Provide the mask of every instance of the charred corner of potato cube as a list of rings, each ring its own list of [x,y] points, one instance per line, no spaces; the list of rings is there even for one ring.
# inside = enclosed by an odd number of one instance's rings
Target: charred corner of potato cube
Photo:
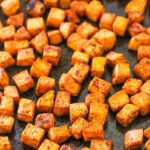
[[[88,109],[85,103],[72,103],[74,104],[70,104],[70,108],[69,112],[70,114],[69,115],[71,124],[75,122],[79,117],[81,117],[85,118],[86,117],[88,113]]]
[[[90,148],[86,147],[85,147],[80,150],[92,150]]]
[[[9,25],[14,25],[14,26],[19,28],[19,27],[23,26],[24,20],[24,14],[22,11],[21,13],[11,16],[6,20],[6,24]]]
[[[104,51],[107,51],[111,49],[115,46],[116,42],[116,34],[113,32],[109,30],[106,29],[102,29],[94,35],[93,38],[103,46]]]
[[[59,7],[63,9],[65,9],[70,8],[70,5],[72,0],[59,0]]]
[[[56,79],[45,76],[41,76],[38,81],[37,83],[36,90],[36,95],[39,96],[46,93],[50,90],[54,90],[55,88],[55,80]]]
[[[0,29],[0,42],[4,43],[5,41],[12,40],[14,39],[15,33],[16,32],[15,27],[14,25],[8,25],[10,26],[6,26]]]
[[[150,95],[150,80],[149,79],[140,87],[140,91],[143,92],[144,92]]]
[[[56,120],[53,114],[51,113],[43,113],[36,116],[36,118],[35,125],[45,130],[46,131],[47,131],[52,127],[54,127]]]
[[[60,146],[57,144],[47,139],[45,139],[42,143],[38,149],[39,150],[46,150],[50,149],[55,150],[60,150]]]
[[[44,0],[44,4],[46,5],[46,8],[58,7],[58,0]]]
[[[96,76],[100,78],[102,77],[105,71],[106,57],[95,57],[92,59],[91,72],[91,76],[94,77]]]
[[[61,55],[61,48],[59,47],[54,46],[50,45],[46,45],[44,48],[43,56],[43,60],[48,62],[49,63],[50,63],[55,66],[57,66],[59,62]]]
[[[31,41],[32,46],[33,46],[38,53],[42,54],[45,46],[48,44],[48,40],[47,33],[44,31],[41,32],[34,37]]]
[[[0,149],[3,150],[11,150],[11,144],[8,137],[6,136],[0,136]]]
[[[34,18],[28,18],[27,21],[27,31],[33,36],[37,35],[39,33],[44,30],[45,30],[45,26],[44,19],[41,17],[38,17]]]
[[[150,138],[145,144],[145,148],[146,150],[150,150]]]
[[[69,114],[69,110],[71,99],[71,94],[69,92],[63,91],[58,91],[57,94],[54,107],[53,111],[55,115],[56,114],[57,116],[61,116],[68,115]]]
[[[116,14],[114,13],[103,13],[101,16],[99,24],[99,26],[101,29],[106,28],[104,29],[112,30],[113,28],[113,24],[116,18]]]
[[[9,53],[4,51],[0,51],[0,67],[5,68],[7,68],[14,65],[15,64],[15,60]]]
[[[11,133],[15,120],[13,117],[5,115],[0,115],[0,123],[1,121],[0,126],[0,134],[2,134]]]
[[[147,80],[150,76],[150,59],[148,58],[143,58],[134,68],[134,72],[135,76],[143,80],[143,81]]]
[[[86,10],[86,14],[87,18],[94,22],[97,22],[102,14],[105,12],[105,8],[104,7],[100,1],[92,1],[87,5]]]
[[[116,64],[113,70],[112,77],[112,84],[115,85],[124,83],[129,77],[130,79],[131,74],[130,69],[130,67],[128,63],[119,63],[117,64]]]
[[[6,16],[10,16],[16,14],[20,9],[21,5],[19,0],[10,0],[12,1],[8,0],[3,0],[1,3],[1,7],[3,11]]]
[[[21,138],[21,142],[27,145],[36,149],[39,147],[40,143],[43,138],[45,134],[45,133],[44,129],[42,129],[29,123],[28,123],[25,128],[23,132],[22,133]]]
[[[42,2],[38,0],[30,0],[28,4],[27,5],[26,9],[28,14],[34,17],[39,17],[43,15],[45,13],[46,7],[43,2]]]
[[[40,59],[42,58],[37,58],[34,62],[30,70],[30,74],[32,77],[39,78],[42,76],[48,76],[51,70],[52,66],[53,65],[49,63],[44,60]]]
[[[55,127],[51,127],[48,132],[48,138],[52,141],[59,144],[64,142],[68,140],[71,136],[70,132],[69,134],[69,129],[67,125],[63,125],[65,126]]]
[[[0,90],[1,90],[5,89],[3,88],[9,85],[9,78],[7,74],[7,73],[4,68],[0,67]]]
[[[71,34],[67,40],[67,46],[73,50],[76,51],[82,51],[84,46],[87,42],[88,40],[84,38],[78,34],[76,33],[72,33],[74,34]]]
[[[148,45],[140,45],[138,48],[138,52],[137,56],[138,60],[140,60],[146,57],[150,59],[150,46]]]
[[[62,40],[61,32],[58,30],[50,30],[52,31],[48,31],[47,36],[48,34],[49,41],[51,45],[57,45],[61,43],[62,43],[63,39]]]
[[[61,146],[60,150],[75,150],[69,146],[64,144],[64,145]]]
[[[39,98],[36,104],[36,108],[38,112],[52,112],[54,105],[54,90],[51,90],[49,91],[45,94]]]
[[[112,51],[111,51],[106,55],[107,63],[108,64],[112,67],[114,67],[116,64],[121,63],[126,63],[126,59],[124,55],[124,54]]]
[[[140,89],[140,87],[141,87],[143,83],[142,80],[134,78],[131,78],[127,79],[122,87],[122,88],[126,93],[130,95],[134,95],[138,93]]]
[[[32,78],[29,74],[27,70],[23,70],[25,71],[22,71],[19,73],[13,76],[12,78],[17,87],[19,88],[20,92],[24,93],[25,92],[32,88],[33,88],[34,84],[34,80]]]
[[[143,138],[143,129],[136,129],[128,131],[125,133],[124,139],[124,142],[125,150],[132,149],[137,149],[141,147],[142,146]]]
[[[106,97],[108,95],[111,90],[111,84],[108,82],[104,80],[97,77],[94,77],[92,81],[90,83],[88,87],[88,91],[90,91],[92,93],[101,93],[105,95]]]
[[[88,123],[89,122],[84,119],[85,118],[79,117],[72,125],[69,129],[70,132],[73,137],[78,140],[82,138],[82,130]]]
[[[66,15],[64,10],[59,8],[53,8],[55,7],[51,8],[51,9],[48,15],[47,20],[47,26],[58,28],[59,28],[62,22],[64,22]]]
[[[144,130],[144,136],[149,139],[150,139],[150,125],[148,128]]]

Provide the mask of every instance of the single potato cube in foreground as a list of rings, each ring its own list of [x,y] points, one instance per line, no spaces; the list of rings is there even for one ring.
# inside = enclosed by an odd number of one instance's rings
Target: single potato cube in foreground
[[[0,69],[0,90],[1,90],[5,89],[3,88],[9,85],[9,78],[5,70],[5,68],[4,70],[1,66]]]
[[[146,57],[150,59],[150,46],[148,45],[140,45],[138,48],[138,52],[137,56],[138,60],[140,60]]]
[[[0,149],[3,150],[11,150],[11,144],[8,137],[6,136],[0,136]]]

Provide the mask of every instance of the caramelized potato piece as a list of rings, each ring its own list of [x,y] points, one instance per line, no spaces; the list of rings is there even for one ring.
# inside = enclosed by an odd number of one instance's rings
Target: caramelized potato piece
[[[70,7],[70,4],[72,0],[59,0],[59,7],[63,9],[66,9]]]
[[[11,144],[7,136],[0,136],[0,149],[3,150],[11,150]]]
[[[138,52],[137,56],[138,60],[140,60],[146,57],[150,59],[150,46],[148,45],[140,45],[138,48]]]
[[[150,139],[146,142],[145,147],[145,149],[148,150],[150,150]]]
[[[144,92],[150,95],[150,80],[149,79],[140,87],[140,91],[143,92]]]
[[[47,8],[56,7],[58,6],[58,0],[44,0],[44,4],[45,4]]]
[[[144,136],[149,139],[150,139],[150,127],[148,127],[148,128],[144,130]]]
[[[9,78],[5,70],[1,67],[0,68],[0,90],[1,90],[5,89],[3,88],[9,85]]]

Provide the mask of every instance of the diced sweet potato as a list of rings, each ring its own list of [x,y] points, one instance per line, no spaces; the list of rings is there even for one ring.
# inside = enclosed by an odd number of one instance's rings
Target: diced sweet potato
[[[150,138],[145,144],[145,148],[146,150],[150,150]]]
[[[150,95],[150,80],[148,80],[140,87],[140,91],[143,92],[144,92]]]
[[[137,56],[138,60],[140,60],[146,57],[150,59],[150,46],[148,45],[140,45],[138,48],[138,52]]]
[[[150,139],[150,127],[148,127],[148,128],[144,130],[144,136],[149,139]]]
[[[3,150],[11,150],[11,144],[7,136],[2,137],[4,136],[0,136],[0,149]]]
[[[63,9],[66,9],[70,7],[70,4],[72,0],[59,0],[59,7]]]
[[[1,90],[5,89],[3,88],[9,85],[9,78],[5,70],[1,67],[0,68],[0,90]]]
[[[3,25],[1,21],[0,22],[0,29],[4,28],[3,27]]]

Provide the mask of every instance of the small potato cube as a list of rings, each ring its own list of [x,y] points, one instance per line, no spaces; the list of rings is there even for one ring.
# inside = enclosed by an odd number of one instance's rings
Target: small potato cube
[[[111,51],[106,55],[107,63],[108,64],[112,67],[115,67],[116,64],[121,63],[126,63],[126,59],[124,55],[124,54],[112,51]]]
[[[52,112],[54,105],[54,90],[51,90],[39,98],[36,104],[36,107],[37,111],[42,112],[49,112],[47,113]]]
[[[102,29],[94,35],[93,38],[103,46],[104,51],[107,51],[111,49],[115,46],[116,42],[116,34],[113,32],[109,30],[106,29]]]
[[[30,70],[30,75],[36,78],[40,78],[42,76],[48,76],[51,70],[52,66],[53,65],[45,61],[40,58],[37,58],[34,62]]]
[[[42,143],[38,149],[39,150],[60,150],[60,146],[57,144],[47,139],[45,139]]]
[[[11,150],[11,144],[7,136],[4,137],[0,136],[0,150]]]
[[[35,125],[45,130],[46,131],[47,131],[52,127],[54,127],[56,120],[53,114],[51,113],[43,113],[36,116],[36,118]]]
[[[88,91],[90,91],[92,93],[101,93],[105,95],[106,97],[108,95],[111,89],[111,84],[108,82],[104,80],[97,77],[94,77],[92,81],[90,83],[88,87]]]
[[[13,76],[12,78],[18,88],[19,88],[20,92],[24,93],[25,92],[32,88],[33,88],[34,84],[34,80],[32,78],[29,74],[27,70],[23,70],[25,71],[22,71],[19,73]]]
[[[45,31],[43,31],[41,32],[32,39],[31,42],[32,45],[38,53],[42,54],[45,46],[48,44],[48,39],[47,35]]]
[[[61,48],[59,47],[54,46],[50,45],[46,45],[44,48],[43,56],[43,60],[44,60],[50,63],[55,66],[57,66],[59,62],[61,55]]]
[[[45,30],[45,26],[44,19],[41,17],[38,17],[34,18],[28,18],[27,21],[27,31],[33,36],[37,35],[39,33],[44,30]]]
[[[86,8],[86,14],[87,18],[94,22],[97,22],[102,14],[103,13],[105,12],[105,8],[104,7],[100,1],[94,1],[96,0],[92,1],[91,1]]]
[[[9,85],[9,78],[6,72],[3,68],[0,67],[0,90],[1,90],[5,89],[3,88]]]
[[[70,114],[69,115],[71,124],[76,121],[79,117],[81,117],[85,118],[86,117],[88,113],[88,109],[85,103],[73,103],[75,104],[70,104]]]
[[[54,30],[50,31],[46,34],[48,34],[49,41],[51,45],[57,45],[61,43],[62,43],[63,40],[61,34],[59,30]]]
[[[150,95],[150,80],[148,80],[140,87],[140,91],[143,92],[144,92]]]
[[[104,29],[112,30],[113,28],[113,24],[116,18],[116,14],[114,13],[103,13],[100,19],[99,25],[100,29],[106,28]]]
[[[134,95],[138,93],[140,89],[140,87],[141,87],[143,83],[142,80],[134,78],[131,78],[127,79],[122,87],[122,88],[126,93],[130,95]]]
[[[150,139],[150,127],[148,127],[148,128],[144,130],[144,136],[149,139]]]
[[[55,88],[55,80],[56,79],[45,76],[41,76],[38,81],[37,83],[36,90],[36,95],[39,96],[43,94],[44,94],[50,90],[54,90]]]
[[[141,45],[140,47],[139,45],[137,57],[139,61],[140,60],[146,57],[150,59],[150,46],[148,45]]]
[[[82,51],[84,46],[87,42],[88,40],[84,38],[78,34],[76,33],[72,33],[74,34],[71,34],[67,40],[67,46],[73,50],[78,51]]]
[[[91,72],[91,76],[94,77],[96,76],[100,78],[102,77],[105,71],[106,57],[95,57],[92,59]]]
[[[150,139],[146,142],[145,147],[145,149],[148,150],[150,150]]]
[[[92,150],[88,148],[89,147],[85,147],[80,150]]]
[[[59,8],[51,8],[51,9],[48,15],[47,20],[47,26],[58,28],[59,28],[62,22],[64,22],[65,18],[66,15],[64,10]]]
[[[142,146],[143,138],[143,129],[133,129],[135,130],[131,130],[125,133],[124,140],[124,142],[125,150],[132,149],[137,149],[141,147]]]
[[[56,7],[58,6],[58,0],[44,0],[44,4],[45,4],[47,8]]]
[[[76,31],[77,33],[85,38],[89,38],[97,32],[98,30],[96,27],[86,21],[85,20],[82,24],[77,27]]]
[[[59,0],[59,7],[63,9],[65,9],[70,8],[70,4],[72,0]]]
[[[20,6],[20,1],[18,0],[3,0],[1,3],[1,7],[5,15],[10,16],[15,14],[20,10],[21,4]]]
[[[4,96],[9,97],[11,97],[14,101],[17,105],[18,104],[20,99],[19,93],[16,87],[17,86],[6,86],[4,89]]]
[[[82,130],[88,123],[89,122],[84,119],[85,118],[79,117],[72,125],[69,129],[70,132],[73,137],[78,140],[82,138]]]
[[[139,107],[140,107],[140,112],[142,116],[144,116],[150,113],[150,106],[149,108],[150,104],[150,95],[146,94],[148,93],[141,92],[131,97],[130,100],[133,104]]]
[[[17,115],[18,113],[18,120],[26,122],[33,122],[35,111],[35,102],[29,99],[21,98],[19,102],[18,110]]]
[[[43,138],[45,134],[45,131],[42,129],[29,123],[28,123],[21,136],[21,142],[36,149],[39,147],[40,143]]]
[[[54,107],[53,111],[55,115],[56,114],[57,116],[61,116],[68,115],[69,114],[69,110],[71,99],[71,94],[67,92],[63,91],[58,91],[57,94]]]
[[[15,120],[13,117],[4,115],[0,115],[0,123],[1,121],[0,126],[0,134],[2,134],[11,133]]]
[[[0,67],[7,68],[14,65],[15,64],[15,60],[9,53],[4,51],[0,51]]]
[[[64,142],[70,138],[71,136],[71,134],[69,132],[68,126],[66,125],[58,127],[51,127],[48,132],[48,138],[52,141],[59,144]]]

